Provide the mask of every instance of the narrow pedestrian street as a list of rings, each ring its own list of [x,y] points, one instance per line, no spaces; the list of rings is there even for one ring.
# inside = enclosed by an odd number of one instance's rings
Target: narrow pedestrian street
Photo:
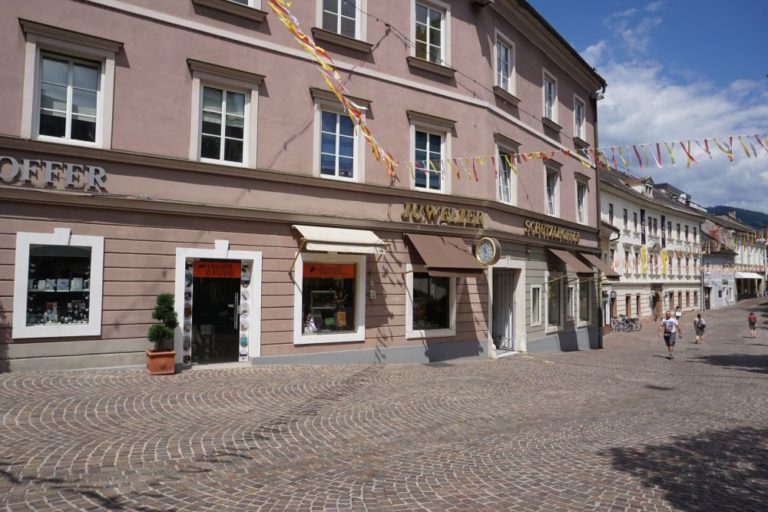
[[[139,510],[144,511],[217,510],[517,510],[612,510],[759,511],[768,503],[768,301],[759,298],[705,314],[709,329],[704,345],[693,344],[692,313],[684,314],[676,360],[666,360],[664,345],[649,322],[638,332],[608,335],[603,350],[552,354],[514,355],[503,359],[423,365],[348,366],[289,366],[193,369],[171,377],[150,377],[142,370],[0,374],[0,510]],[[748,338],[746,316],[754,307],[759,319],[756,339]]]

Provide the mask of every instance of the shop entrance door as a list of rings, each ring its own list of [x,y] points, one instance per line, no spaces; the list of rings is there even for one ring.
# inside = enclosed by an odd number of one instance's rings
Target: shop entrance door
[[[192,360],[195,363],[235,362],[239,360],[238,351],[239,306],[240,300],[240,262],[223,260],[197,260],[193,271],[192,326],[193,337]]]
[[[514,270],[504,269],[493,269],[493,314],[492,336],[493,342],[497,349],[501,351],[511,351],[515,350],[514,305],[514,297],[516,276]]]

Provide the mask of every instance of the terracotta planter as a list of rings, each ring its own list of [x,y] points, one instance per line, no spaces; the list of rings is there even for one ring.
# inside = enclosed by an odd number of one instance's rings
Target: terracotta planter
[[[155,351],[149,349],[145,351],[146,355],[146,364],[150,375],[171,375],[175,373],[175,350],[167,351]]]

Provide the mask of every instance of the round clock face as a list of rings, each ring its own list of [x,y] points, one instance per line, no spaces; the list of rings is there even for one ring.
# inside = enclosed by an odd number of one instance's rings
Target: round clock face
[[[495,262],[499,256],[495,241],[489,238],[482,238],[477,244],[475,254],[477,259],[484,264],[491,264]]]

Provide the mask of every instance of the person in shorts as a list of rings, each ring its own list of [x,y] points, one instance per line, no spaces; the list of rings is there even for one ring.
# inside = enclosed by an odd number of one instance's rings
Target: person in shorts
[[[698,344],[702,343],[703,345],[704,340],[706,325],[706,321],[703,319],[701,314],[699,313],[694,321],[694,327],[696,335],[695,343]]]
[[[665,343],[668,351],[668,359],[673,359],[674,348],[678,334],[682,340],[682,333],[677,319],[673,318],[671,312],[667,311],[664,318],[659,325],[658,335],[661,336],[663,334]]]
[[[756,336],[756,330],[757,318],[754,311],[752,311],[748,316],[748,321],[750,333],[750,337],[755,338]]]

